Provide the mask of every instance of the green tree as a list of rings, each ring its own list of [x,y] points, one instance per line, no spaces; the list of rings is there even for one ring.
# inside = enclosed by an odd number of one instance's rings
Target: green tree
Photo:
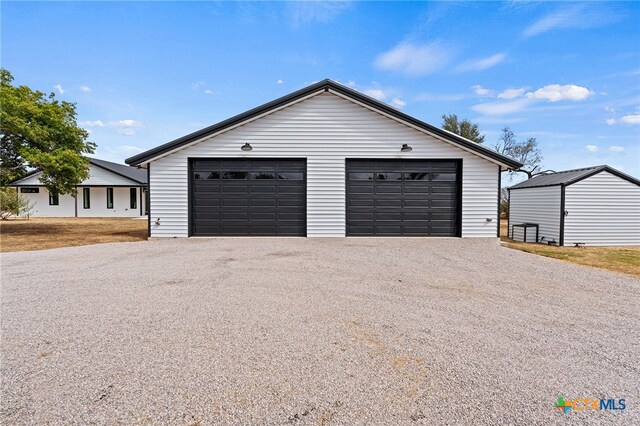
[[[450,114],[448,115],[443,115],[442,128],[446,130],[459,135],[465,138],[480,144],[484,143],[485,136],[481,134],[478,128],[478,125],[466,119],[459,120],[456,114]]]
[[[537,142],[536,138],[532,137],[522,141],[518,141],[514,132],[508,127],[504,127],[494,148],[498,152],[504,155],[512,158],[523,164],[523,167],[514,171],[526,174],[528,179],[532,178],[536,174],[541,171],[541,164],[543,158]]]
[[[0,69],[0,166],[2,170],[0,174],[0,186],[6,185],[12,181],[25,175],[28,168],[37,169],[42,172],[40,179],[42,183],[50,192],[60,194],[73,193],[76,185],[88,177],[88,158],[84,155],[93,153],[96,145],[87,141],[88,133],[76,125],[76,104],[55,99],[55,95],[33,90],[26,86],[13,86],[13,77],[6,69]]]
[[[0,219],[5,220],[15,215],[16,216],[22,215],[28,217],[33,209],[34,205],[27,199],[17,192],[15,188],[0,188]]]

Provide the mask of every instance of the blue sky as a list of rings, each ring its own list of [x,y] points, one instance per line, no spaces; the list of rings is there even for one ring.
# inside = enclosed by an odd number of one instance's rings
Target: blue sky
[[[91,132],[91,139],[98,144],[97,157],[120,162],[127,157],[229,117],[324,78],[332,78],[390,104],[411,115],[435,125],[441,125],[441,114],[454,113],[478,123],[486,138],[485,146],[493,147],[501,128],[509,125],[519,138],[537,137],[543,152],[545,168],[558,170],[604,163],[640,177],[640,3],[564,3],[518,1],[481,3],[333,2],[309,3],[150,2],[128,3],[102,2],[35,3],[2,2],[2,66],[12,72],[17,82],[39,90],[56,92],[60,98],[77,103],[79,122]]]

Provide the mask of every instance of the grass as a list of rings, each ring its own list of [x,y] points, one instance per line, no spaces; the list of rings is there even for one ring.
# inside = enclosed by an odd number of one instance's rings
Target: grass
[[[87,245],[114,242],[123,242],[147,240],[147,220],[123,218],[14,218],[9,220],[0,221],[0,252],[28,251],[63,247]]]
[[[640,278],[640,247],[634,247],[630,246],[622,247],[558,247],[545,244],[525,243],[515,242],[507,237],[507,224],[506,220],[501,220],[501,241],[511,248],[539,255],[553,258],[578,264],[607,270],[631,275]]]

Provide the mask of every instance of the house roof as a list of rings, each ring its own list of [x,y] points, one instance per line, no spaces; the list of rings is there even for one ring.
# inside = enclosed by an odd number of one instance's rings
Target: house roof
[[[328,79],[326,79],[287,95],[215,124],[126,159],[126,163],[133,166],[148,162],[162,155],[192,143],[204,137],[214,134],[252,119],[288,104],[322,91],[332,91],[341,95],[359,102],[371,108],[382,112],[399,120],[421,129],[450,143],[476,153],[495,162],[513,169],[519,168],[523,165],[515,160],[458,135],[431,125],[408,115],[386,104],[343,85]]]
[[[90,163],[97,166],[134,181],[143,184],[147,184],[147,174],[146,170],[140,169],[123,164],[120,164],[94,158],[90,158]]]
[[[146,170],[136,168],[125,165],[89,157],[89,164],[99,167],[120,176],[131,180],[140,184],[147,185],[147,175]],[[11,183],[12,186],[19,186],[21,182],[39,172],[39,170],[33,170],[22,178]]]
[[[527,188],[551,186],[562,185],[569,185],[586,178],[594,175],[602,171],[606,171],[622,178],[628,181],[640,186],[640,180],[626,174],[606,165],[595,166],[558,172],[538,175],[528,180],[524,181],[509,188],[510,190]]]

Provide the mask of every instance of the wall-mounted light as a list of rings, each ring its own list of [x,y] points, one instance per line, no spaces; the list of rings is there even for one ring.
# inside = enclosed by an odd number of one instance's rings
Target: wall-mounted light
[[[252,151],[253,148],[252,147],[249,143],[244,143],[246,144],[242,145],[241,150],[246,152],[251,151]]]
[[[402,144],[401,150],[399,151],[404,152],[410,152],[412,151],[412,147],[407,144]]]

